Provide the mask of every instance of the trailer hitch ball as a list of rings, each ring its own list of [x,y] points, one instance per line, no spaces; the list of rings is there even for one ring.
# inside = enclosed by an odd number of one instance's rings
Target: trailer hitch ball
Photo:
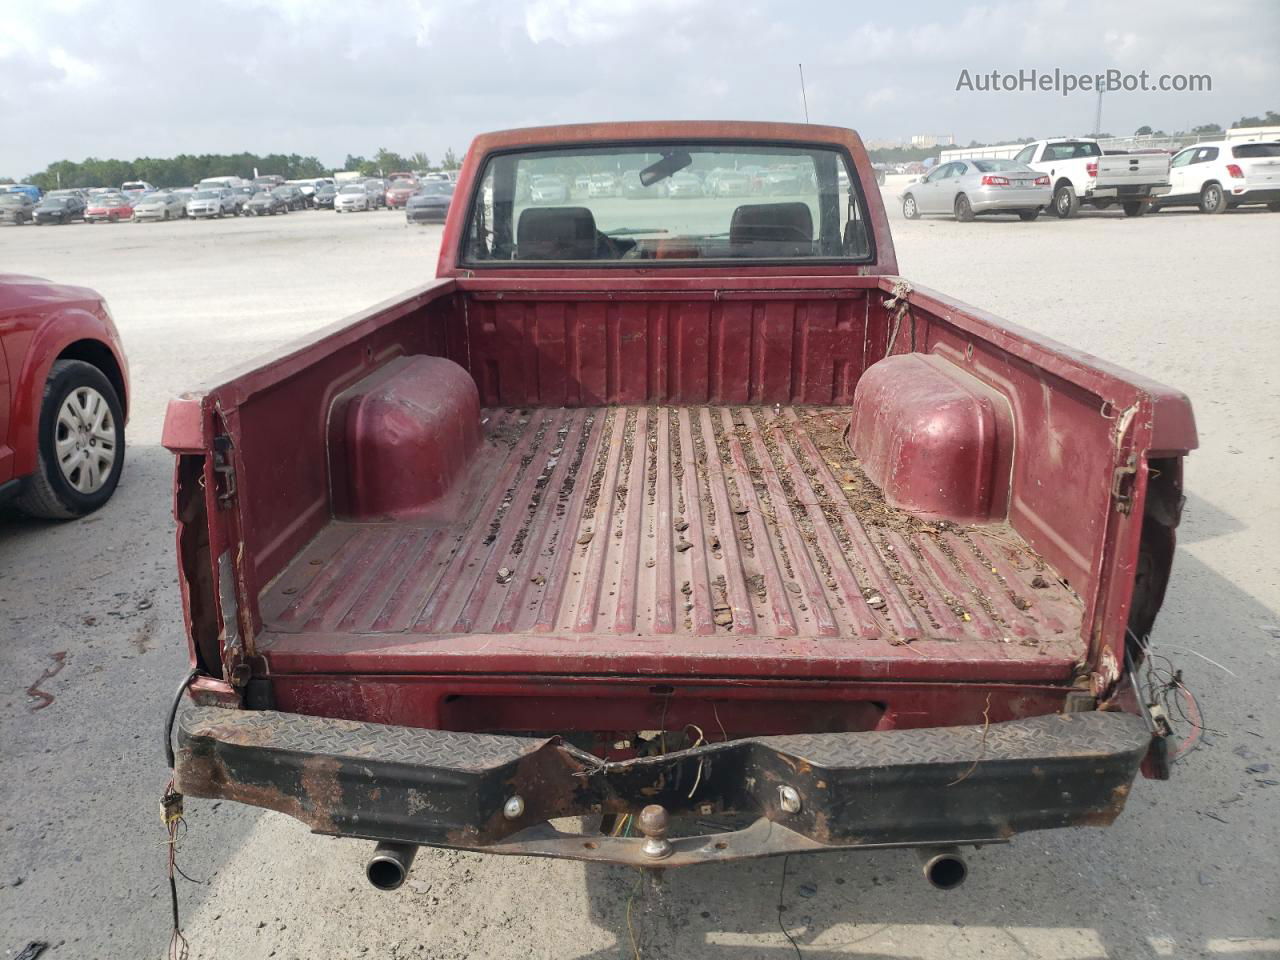
[[[515,820],[520,818],[524,814],[525,808],[525,802],[520,795],[513,795],[504,804],[503,809],[503,813],[506,818],[510,820]]]
[[[641,849],[646,857],[656,860],[667,858],[672,852],[673,848],[667,837],[669,825],[669,814],[662,805],[652,804],[644,807],[638,818],[639,828],[645,839]]]

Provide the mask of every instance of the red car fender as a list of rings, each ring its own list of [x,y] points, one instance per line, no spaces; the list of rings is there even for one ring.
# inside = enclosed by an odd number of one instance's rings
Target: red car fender
[[[83,341],[91,341],[108,350],[120,371],[124,388],[120,401],[128,420],[128,367],[114,326],[105,316],[79,305],[72,305],[59,310],[54,314],[36,318],[27,343],[15,357],[12,345],[15,340],[21,343],[22,333],[10,337],[9,360],[20,364],[12,386],[12,404],[10,420],[10,445],[14,451],[14,475],[23,476],[34,472],[37,464],[36,444],[44,386],[54,361],[73,344]]]

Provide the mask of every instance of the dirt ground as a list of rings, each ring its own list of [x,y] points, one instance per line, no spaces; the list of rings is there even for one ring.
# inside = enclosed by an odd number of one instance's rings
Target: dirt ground
[[[1280,951],[1280,711],[1280,484],[1280,343],[1274,318],[1280,298],[1280,215],[1249,211],[1213,217],[1173,211],[1131,221],[1109,211],[1066,222],[902,220],[891,186],[887,196],[902,271],[909,279],[1188,391],[1195,404],[1203,444],[1187,464],[1188,501],[1173,582],[1156,630],[1157,644],[1199,696],[1210,732],[1167,784],[1140,781],[1115,827],[1027,835],[972,855],[969,883],[952,894],[930,890],[909,852],[814,856],[675,871],[658,890],[640,886],[630,870],[424,850],[403,889],[379,894],[362,879],[367,844],[314,837],[286,816],[191,800],[179,862],[196,883],[179,881],[192,958],[631,958],[632,930],[646,958],[1020,958],[1273,957]],[[161,717],[186,664],[174,570],[169,456],[158,444],[166,398],[228,366],[431,277],[441,230],[405,226],[402,215],[380,212],[340,217],[318,212],[271,219],[141,225],[0,228],[0,272],[30,273],[96,287],[109,301],[130,353],[134,391],[127,469],[114,502],[91,519],[59,526],[0,516],[0,952],[12,957],[31,939],[51,942],[50,957],[158,958],[165,954],[169,920],[158,798],[166,780],[161,749]],[[26,689],[60,665],[40,686],[54,701],[39,711]]]

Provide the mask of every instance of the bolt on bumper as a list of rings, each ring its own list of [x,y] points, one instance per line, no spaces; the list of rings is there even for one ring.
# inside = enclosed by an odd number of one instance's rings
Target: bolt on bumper
[[[1122,712],[1049,715],[982,726],[744,738],[662,755],[609,763],[556,739],[427,730],[265,711],[194,707],[180,718],[176,774],[178,788],[188,796],[226,799],[288,813],[319,833],[490,852],[669,867],[789,853],[856,848],[1004,842],[1018,832],[1081,825],[1107,825],[1118,816],[1151,737],[1142,719]],[[644,839],[563,833],[547,821],[606,813],[649,815]],[[744,815],[757,817],[746,829],[697,836],[668,836],[666,816]]]

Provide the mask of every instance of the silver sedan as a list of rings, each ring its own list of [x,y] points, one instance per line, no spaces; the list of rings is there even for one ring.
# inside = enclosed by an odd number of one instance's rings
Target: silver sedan
[[[1003,159],[972,159],[941,164],[926,175],[911,182],[903,192],[903,215],[908,219],[915,219],[925,214],[946,214],[966,223],[981,214],[1017,214],[1023,221],[1033,221],[1052,200],[1052,190],[1049,177],[1015,161]]]
[[[186,217],[185,200],[179,196],[166,191],[159,191],[142,196],[134,204],[134,222],[140,222],[144,220],[166,220]]]

